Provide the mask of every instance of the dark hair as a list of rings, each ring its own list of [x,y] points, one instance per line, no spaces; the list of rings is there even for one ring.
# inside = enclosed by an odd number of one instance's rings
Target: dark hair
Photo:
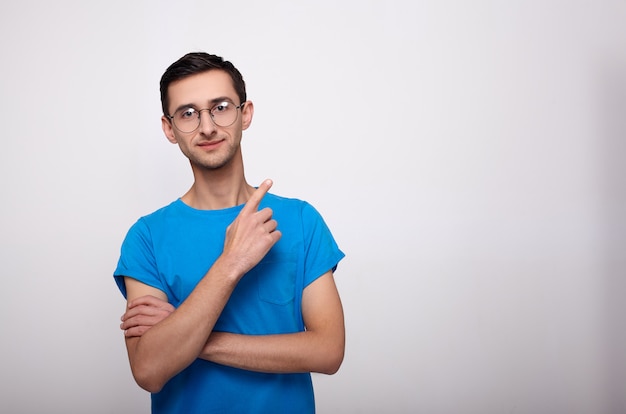
[[[193,52],[185,55],[169,66],[162,76],[160,82],[160,91],[162,108],[164,115],[169,115],[168,110],[169,101],[168,92],[169,85],[173,82],[177,81],[192,75],[212,70],[221,70],[227,73],[231,77],[234,88],[240,100],[240,104],[247,101],[245,83],[241,74],[230,61],[225,61],[222,57],[202,52]]]

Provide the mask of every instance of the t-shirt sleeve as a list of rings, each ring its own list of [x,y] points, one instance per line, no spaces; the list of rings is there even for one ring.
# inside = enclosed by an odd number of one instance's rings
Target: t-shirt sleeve
[[[150,230],[144,219],[139,219],[129,230],[122,244],[120,257],[116,269],[114,273],[114,277],[118,287],[126,299],[127,295],[125,286],[124,277],[131,277],[139,281],[148,285],[164,291],[158,272]]]
[[[305,264],[304,285],[305,287],[330,270],[335,271],[339,262],[345,255],[339,248],[328,227],[319,213],[314,207],[307,203],[304,203],[302,211],[305,248]]]

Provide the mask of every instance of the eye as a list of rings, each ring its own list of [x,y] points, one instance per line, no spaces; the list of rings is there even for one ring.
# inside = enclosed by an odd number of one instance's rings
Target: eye
[[[211,113],[214,114],[224,113],[224,112],[228,111],[231,105],[229,102],[222,102],[216,105],[211,109]]]
[[[184,120],[188,119],[192,119],[197,116],[197,111],[193,108],[188,108],[181,110],[177,113],[179,118]]]

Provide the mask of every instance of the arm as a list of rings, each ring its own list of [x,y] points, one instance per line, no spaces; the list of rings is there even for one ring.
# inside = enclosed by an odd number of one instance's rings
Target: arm
[[[122,329],[127,330],[126,344],[132,371],[136,381],[141,387],[151,392],[158,392],[169,379],[191,364],[199,355],[206,343],[218,318],[240,278],[250,269],[260,261],[281,236],[280,232],[276,230],[277,223],[272,219],[272,213],[270,209],[257,210],[261,200],[271,186],[271,181],[267,180],[260,185],[250,198],[236,219],[227,229],[223,252],[189,296],[179,307],[150,328],[142,336],[131,336],[128,331],[134,327],[148,324],[147,320],[141,321],[137,314],[145,303],[146,294],[161,300],[167,299],[163,292],[130,278],[125,278],[127,285],[128,310],[123,317]]]
[[[306,332],[278,335],[251,336],[220,332],[212,332],[199,357],[221,364],[254,371],[281,373],[294,372],[316,372],[332,374],[337,371],[343,360],[345,341],[345,332],[342,305],[334,281],[330,271],[312,283],[304,290],[302,304]],[[133,303],[134,308],[128,310],[123,318],[124,322],[121,326],[127,336],[139,336],[168,315],[167,308],[168,304],[161,299],[147,296]],[[146,306],[139,306],[142,302]]]
[[[279,373],[302,372],[315,372],[334,374],[339,368],[343,360],[345,343],[345,332],[342,306],[331,270],[305,288],[302,300],[302,310],[306,331],[292,334],[254,336],[215,332],[209,337],[200,357],[210,361],[238,368],[256,371]]]
[[[208,337],[232,289],[225,283],[220,283],[220,275],[209,272],[202,281],[206,280],[203,287],[196,289],[180,307],[140,336],[126,336],[126,345],[132,372],[138,385],[150,392],[158,392],[169,379],[194,361]],[[139,312],[149,295],[162,300],[168,300],[163,292],[130,278],[125,278],[129,312]],[[125,320],[134,316],[126,312]],[[210,292],[213,285],[216,290]]]

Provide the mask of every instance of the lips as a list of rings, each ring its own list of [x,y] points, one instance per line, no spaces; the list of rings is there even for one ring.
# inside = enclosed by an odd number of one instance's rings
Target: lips
[[[225,140],[214,140],[212,141],[203,141],[198,143],[197,146],[203,149],[208,150],[215,148],[221,143]]]

